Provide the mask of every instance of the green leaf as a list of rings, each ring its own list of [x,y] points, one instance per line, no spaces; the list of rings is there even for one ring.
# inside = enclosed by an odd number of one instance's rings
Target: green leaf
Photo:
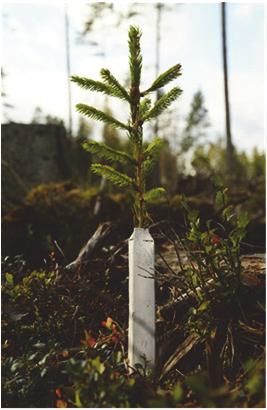
[[[93,172],[104,177],[114,184],[115,184],[121,187],[135,187],[135,185],[133,179],[124,174],[117,171],[113,168],[107,165],[97,164],[93,164],[91,167],[92,172]]]
[[[199,215],[199,211],[194,209],[190,209],[187,216],[188,220],[193,223],[197,223],[197,222]]]
[[[112,91],[112,95],[117,97],[123,100],[130,102],[130,97],[128,93],[124,88],[118,81],[111,73],[108,69],[102,69],[100,73],[103,80]]]
[[[243,228],[235,228],[229,235],[229,237],[231,241],[234,246],[238,246],[240,242],[244,237],[246,234],[246,230]]]
[[[168,108],[173,101],[175,101],[182,92],[182,90],[176,87],[175,87],[167,93],[159,98],[156,102],[153,108],[143,117],[143,121],[146,121],[155,118],[159,115],[166,109]]]
[[[237,222],[237,226],[240,228],[246,228],[249,223],[249,216],[247,212],[242,212],[238,217]]]
[[[79,408],[83,407],[80,397],[80,392],[79,390],[75,390],[75,406]]]
[[[94,141],[87,141],[82,144],[83,148],[87,151],[96,155],[100,158],[102,158],[112,162],[118,162],[124,164],[131,163],[135,163],[135,160],[131,156],[124,152],[116,150],[106,145],[106,144]]]
[[[145,202],[150,203],[155,203],[164,200],[166,200],[166,193],[165,189],[161,187],[157,187],[150,190],[145,193],[144,198]]]
[[[225,205],[225,200],[224,193],[222,191],[218,191],[216,194],[215,201],[216,207],[221,208]]]
[[[122,123],[111,116],[91,106],[89,106],[85,104],[77,104],[76,107],[77,111],[89,117],[90,118],[106,123],[114,127],[115,128],[121,129],[129,131],[130,127],[125,124]]]
[[[182,74],[181,71],[181,64],[177,64],[172,67],[160,75],[153,83],[151,87],[142,93],[144,95],[150,92],[156,91],[157,90],[163,87],[175,79]]]
[[[222,215],[224,219],[228,222],[230,222],[235,216],[234,209],[232,205],[231,205],[227,207],[223,210]]]
[[[103,374],[105,370],[105,366],[101,361],[99,356],[98,356],[94,359],[93,359],[91,363],[92,363],[93,368],[95,368],[99,374]]]
[[[173,400],[176,402],[182,401],[181,400],[183,396],[183,390],[180,383],[176,385],[172,393]]]
[[[203,302],[202,302],[198,308],[198,311],[201,312],[206,311],[209,306],[210,302],[211,301],[207,300]]]
[[[14,286],[14,279],[12,274],[7,272],[5,274],[5,278],[8,285],[13,286]]]

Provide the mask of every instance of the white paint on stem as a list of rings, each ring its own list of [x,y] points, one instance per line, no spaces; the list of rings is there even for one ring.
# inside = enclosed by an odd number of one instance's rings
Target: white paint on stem
[[[150,275],[154,275],[155,252],[154,247],[154,241],[148,229],[140,228],[134,228],[134,231],[129,240],[129,324],[128,349],[129,365],[134,368],[136,363],[144,364],[144,357],[147,362],[147,366],[153,369],[155,365],[155,283],[154,278]]]

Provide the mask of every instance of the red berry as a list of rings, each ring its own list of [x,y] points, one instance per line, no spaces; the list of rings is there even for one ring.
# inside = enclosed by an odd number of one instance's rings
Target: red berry
[[[220,237],[218,235],[214,234],[211,238],[211,243],[215,245],[219,244],[220,242]]]
[[[58,388],[55,390],[55,394],[58,395],[56,396],[60,398],[61,396],[61,390],[62,389]]]
[[[96,343],[96,340],[92,337],[91,337],[87,339],[86,342],[89,347],[94,347]]]

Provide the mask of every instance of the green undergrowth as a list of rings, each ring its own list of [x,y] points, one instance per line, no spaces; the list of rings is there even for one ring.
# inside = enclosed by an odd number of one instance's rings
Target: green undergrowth
[[[85,270],[70,273],[58,260],[55,253],[51,251],[47,258],[46,269],[29,271],[22,256],[4,258],[2,266],[2,406],[7,407],[245,407],[263,407],[265,396],[265,358],[264,354],[265,316],[264,286],[256,271],[247,278],[241,265],[240,244],[244,237],[249,220],[246,214],[237,215],[233,207],[228,205],[227,189],[219,189],[215,198],[216,209],[220,210],[221,219],[218,225],[215,221],[203,222],[196,211],[192,210],[184,203],[187,231],[182,238],[173,233],[174,237],[169,237],[178,248],[175,268],[166,265],[156,277],[157,311],[157,335],[158,363],[162,362],[154,374],[139,365],[133,373],[127,363],[128,287],[128,274],[125,248],[111,245],[98,251]],[[181,294],[185,302],[182,309],[176,305],[177,299]],[[163,361],[159,353],[167,347],[167,356]],[[175,308],[165,315],[164,310],[171,303]],[[179,253],[187,251],[187,264]]]

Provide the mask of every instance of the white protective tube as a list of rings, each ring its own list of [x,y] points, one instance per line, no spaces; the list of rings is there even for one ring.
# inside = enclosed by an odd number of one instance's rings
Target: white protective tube
[[[155,365],[155,287],[154,272],[155,256],[154,241],[148,229],[140,228],[134,228],[134,231],[129,240],[129,323],[128,346],[128,351],[129,365],[134,368],[135,364],[139,363],[144,366],[146,362],[149,369],[154,369]]]

